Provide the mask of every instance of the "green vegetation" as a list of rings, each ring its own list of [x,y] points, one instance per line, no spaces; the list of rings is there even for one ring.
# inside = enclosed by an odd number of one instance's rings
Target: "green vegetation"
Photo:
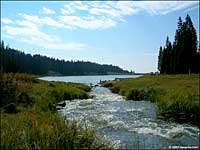
[[[53,76],[58,75],[56,76],[63,75],[97,75],[118,74],[131,74],[133,73],[125,70],[124,70],[117,66],[102,64],[104,65],[96,64],[98,63],[79,61],[68,61],[56,59],[44,56],[42,56],[38,54],[36,55],[26,54],[15,49],[8,47],[10,46],[5,46],[4,41],[0,41],[0,71],[6,73],[12,72],[17,73],[17,72],[33,74],[38,75],[48,75]]]
[[[198,122],[200,119],[199,91],[199,74],[192,74],[190,75],[157,75],[159,76],[148,75],[141,77],[133,79],[103,83],[102,86],[109,87],[112,92],[118,93],[126,97],[127,100],[147,100],[153,102],[158,106],[157,113],[159,118],[175,121],[183,123],[189,123],[198,125]]]
[[[164,47],[160,47],[158,59],[158,70],[159,70],[161,74],[167,73],[168,74],[176,74],[195,73],[199,73],[200,71],[199,62],[200,64],[200,49],[198,49],[197,35],[191,19],[189,15],[187,15],[184,22],[183,23],[181,17],[179,17],[178,25],[175,36],[175,40],[174,40],[173,44],[169,41],[169,37],[167,37],[166,43]]]
[[[108,148],[109,143],[105,141],[101,140],[99,135],[95,134],[95,132],[91,130],[85,129],[79,126],[74,122],[66,122],[56,113],[55,108],[58,102],[65,100],[71,100],[77,98],[83,99],[90,98],[86,91],[90,91],[90,87],[82,84],[76,83],[52,82],[43,81],[36,78],[36,76],[26,74],[12,73],[7,74],[1,74],[0,76],[1,106],[0,104],[1,114],[1,149],[93,149]]]

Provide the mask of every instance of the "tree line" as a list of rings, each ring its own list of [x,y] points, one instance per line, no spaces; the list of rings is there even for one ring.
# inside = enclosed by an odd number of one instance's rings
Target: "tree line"
[[[98,63],[79,61],[68,61],[51,58],[37,54],[38,55],[25,54],[25,53],[9,47],[10,46],[5,46],[4,41],[1,41],[0,50],[0,54],[1,72],[5,72],[6,73],[10,72],[17,73],[15,72],[28,73],[38,75],[96,75],[117,74],[127,74],[131,73],[125,70],[124,70],[117,66],[102,64],[104,65],[96,64]]]
[[[169,37],[167,35],[166,43],[164,47],[161,46],[159,50],[158,63],[158,69],[161,74],[176,74],[195,73],[199,73],[200,71],[200,62],[199,64],[200,58],[200,51],[197,45],[197,34],[192,22],[192,21],[189,15],[187,13],[187,15],[184,22],[182,21],[181,17],[179,17],[178,22],[178,26],[175,34],[175,38],[173,44],[169,41]]]

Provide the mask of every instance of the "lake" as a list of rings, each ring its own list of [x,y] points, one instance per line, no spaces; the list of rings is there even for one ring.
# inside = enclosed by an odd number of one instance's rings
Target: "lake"
[[[88,85],[91,84],[97,84],[101,81],[110,80],[114,80],[116,78],[132,78],[142,76],[140,75],[97,75],[93,76],[53,76],[53,77],[51,76],[39,78],[41,79],[49,81],[59,81],[70,82],[83,83]]]
[[[126,148],[127,149],[158,149],[169,148],[175,146],[183,147],[188,146],[199,146],[199,128],[188,124],[171,123],[156,119],[156,107],[153,103],[146,101],[127,101],[121,96],[117,94],[111,93],[109,89],[99,86],[92,88],[90,95],[95,96],[91,99],[81,100],[66,101],[66,107],[58,111],[66,120],[75,120],[83,127],[93,128],[95,130],[105,138],[115,143],[115,148],[118,149]],[[135,78],[140,76],[128,75],[104,75],[100,76],[72,76],[50,77],[45,77],[39,78],[43,80],[53,81],[76,82],[87,84],[98,84],[100,80],[113,80],[116,78]]]

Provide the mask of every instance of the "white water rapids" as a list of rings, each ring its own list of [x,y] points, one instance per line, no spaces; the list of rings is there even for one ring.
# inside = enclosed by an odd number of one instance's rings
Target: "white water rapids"
[[[90,94],[95,96],[94,98],[85,100],[80,100],[66,101],[66,106],[58,111],[68,120],[76,120],[79,124],[83,126],[86,124],[88,128],[92,128],[109,140],[114,141],[116,149],[120,149],[124,148],[131,149],[156,149],[173,148],[173,146],[177,148],[186,147],[195,148],[199,148],[199,128],[195,126],[184,124],[170,123],[156,119],[156,109],[155,105],[147,101],[127,101],[120,95],[111,93],[107,88],[102,87],[98,86],[93,88]],[[55,77],[51,77],[51,80],[56,80]],[[50,80],[48,76],[47,79]],[[65,79],[64,81],[69,81]]]

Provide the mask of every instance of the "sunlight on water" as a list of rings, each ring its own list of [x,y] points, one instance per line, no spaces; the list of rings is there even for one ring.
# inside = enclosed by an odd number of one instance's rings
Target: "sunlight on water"
[[[169,123],[156,119],[156,109],[155,105],[147,101],[125,101],[122,96],[112,93],[106,88],[98,86],[93,88],[90,94],[95,96],[93,99],[81,100],[66,101],[66,107],[58,111],[68,120],[76,120],[83,128],[87,124],[86,126],[94,129],[101,134],[107,139],[111,140],[115,144],[114,148],[118,149],[125,148],[145,149],[149,148],[154,149],[159,149],[168,148],[171,146],[199,146],[199,131],[198,127],[193,126],[185,124]],[[92,83],[94,84],[98,83],[99,78],[90,80],[91,81],[96,81]],[[89,81],[86,83],[90,83]]]
[[[152,103],[144,101],[126,101],[120,96],[116,94],[111,93],[108,89],[101,87],[97,87],[92,90],[90,94],[96,96],[92,99],[86,100],[75,100],[71,102],[67,101],[66,107],[59,112],[69,120],[77,120],[83,127],[86,122],[89,127],[93,128],[97,131],[106,136],[105,137],[114,142],[116,142],[115,148],[163,148],[163,147],[167,148],[172,145],[198,145],[198,129],[199,128],[184,124],[182,125],[174,123],[167,123],[156,119],[155,107]]]

